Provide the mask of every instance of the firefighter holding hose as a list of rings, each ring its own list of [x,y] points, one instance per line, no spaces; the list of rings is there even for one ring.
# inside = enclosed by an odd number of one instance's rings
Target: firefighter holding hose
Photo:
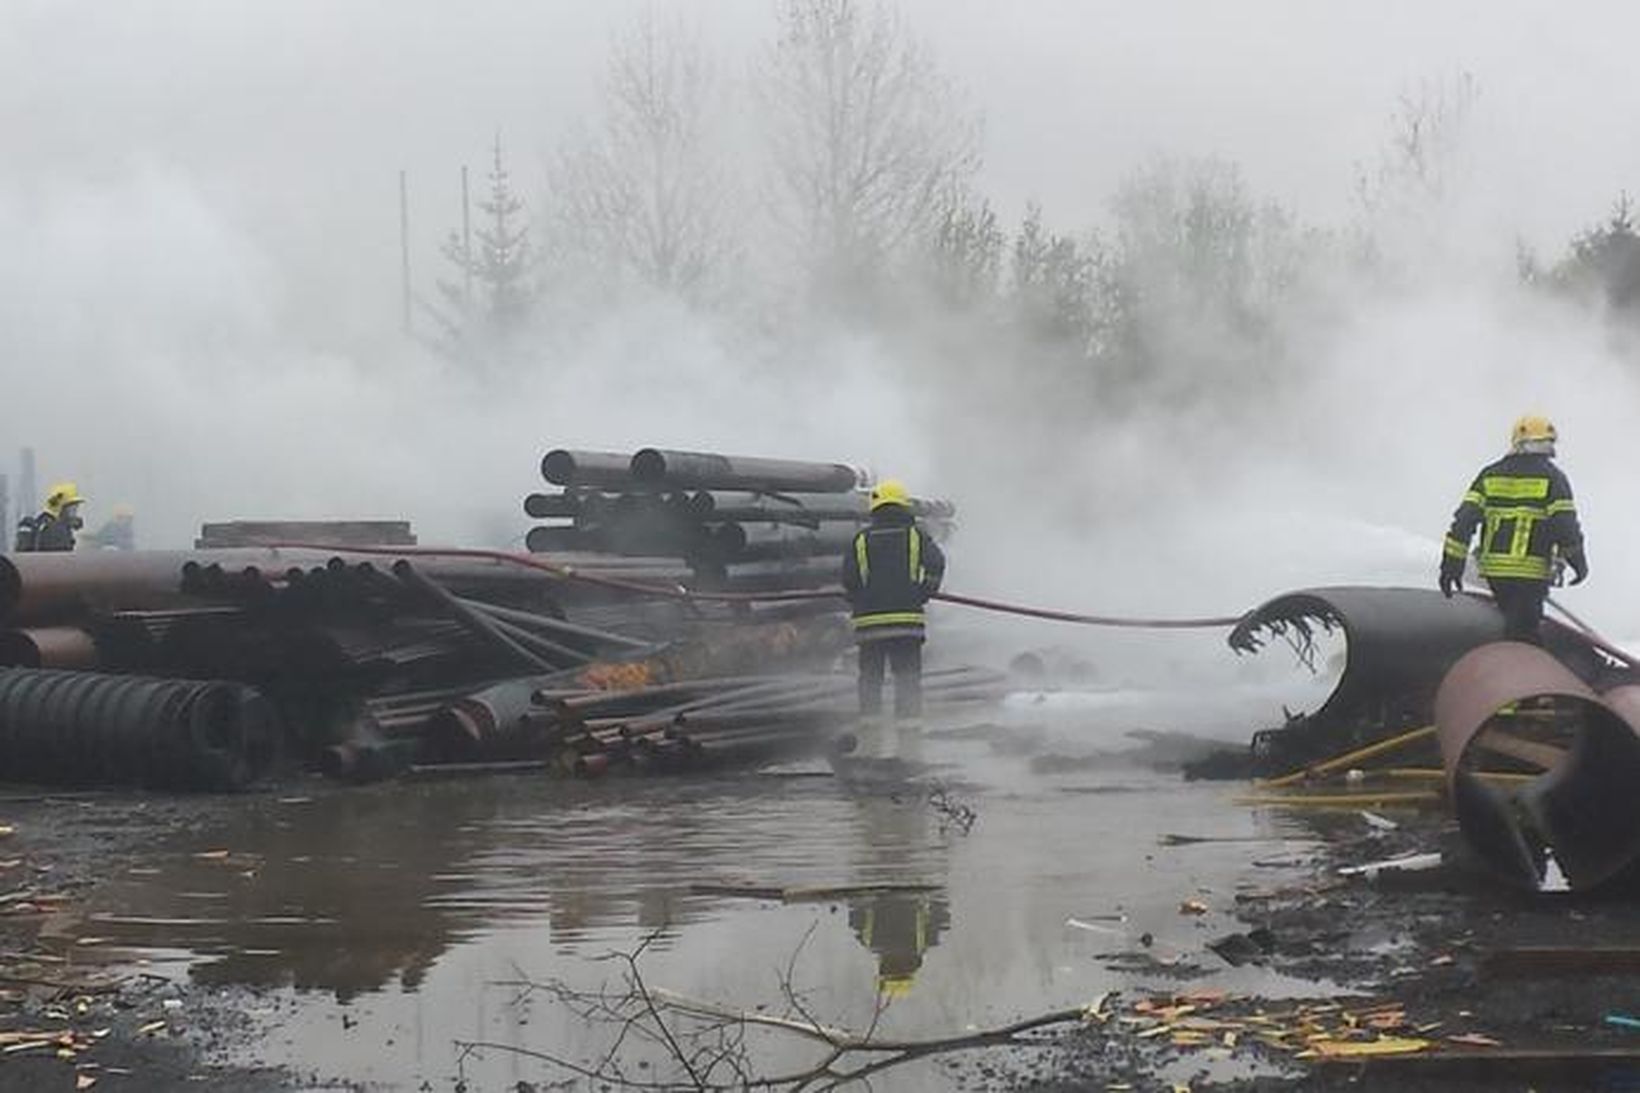
[[[881,712],[885,669],[893,669],[896,719],[910,726],[922,715],[922,648],[925,638],[924,605],[939,588],[945,569],[945,558],[933,538],[916,523],[908,488],[898,480],[888,479],[875,486],[870,493],[870,524],[856,534],[842,562],[842,584],[850,602],[859,663],[858,683],[861,718],[874,720]]]
[[[1545,416],[1527,415],[1517,419],[1512,431],[1510,453],[1481,469],[1461,501],[1445,539],[1439,579],[1440,590],[1448,597],[1460,590],[1471,537],[1479,528],[1478,569],[1487,581],[1505,621],[1505,639],[1540,644],[1539,628],[1551,581],[1561,561],[1572,569],[1574,586],[1588,577],[1588,564],[1572,490],[1566,475],[1552,462],[1558,432]]]

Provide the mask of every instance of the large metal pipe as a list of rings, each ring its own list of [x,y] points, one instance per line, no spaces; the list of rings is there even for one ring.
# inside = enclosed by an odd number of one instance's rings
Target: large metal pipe
[[[840,464],[808,462],[646,448],[634,454],[630,461],[630,474],[635,482],[652,488],[784,492],[847,493],[865,484],[866,475],[855,468]]]
[[[528,758],[538,756],[550,741],[546,729],[556,721],[556,713],[538,708],[532,699],[539,685],[539,680],[523,678],[502,682],[454,700],[431,719],[432,739],[430,745],[439,757],[454,761],[466,761]]]
[[[525,537],[525,547],[528,552],[540,554],[556,554],[568,552],[596,552],[604,549],[605,537],[597,531],[568,525],[543,525],[530,528]]]
[[[720,519],[753,522],[795,523],[833,521],[863,522],[869,518],[869,497],[863,492],[841,494],[785,493],[774,495],[752,492],[699,491],[690,495],[689,508],[699,515]],[[955,507],[950,501],[927,499],[912,499],[912,511],[918,518],[933,520],[949,520],[955,517]]]
[[[0,622],[28,624],[64,621],[90,610],[145,609],[164,608],[187,602],[182,592],[182,575],[185,564],[217,565],[226,573],[253,567],[265,572],[282,572],[292,565],[322,565],[329,554],[306,550],[239,548],[222,550],[178,551],[94,551],[0,555]]]
[[[574,518],[582,511],[583,501],[579,496],[568,493],[551,494],[531,493],[525,497],[523,505],[526,515],[536,519],[551,518]]]
[[[1447,598],[1435,589],[1360,587],[1328,587],[1289,592],[1247,613],[1229,635],[1229,644],[1239,653],[1251,653],[1284,639],[1313,673],[1319,669],[1317,639],[1324,634],[1340,633],[1344,640],[1344,666],[1334,689],[1322,705],[1299,721],[1296,730],[1275,730],[1255,738],[1255,755],[1265,748],[1275,751],[1271,765],[1279,769],[1338,752],[1353,744],[1430,723],[1435,695],[1447,670],[1468,651],[1503,638],[1503,618],[1490,598],[1473,594]],[[1587,639],[1568,628],[1545,621],[1545,642],[1564,661],[1592,669],[1595,662]]]
[[[270,705],[255,689],[232,683],[169,680],[103,674],[10,668],[0,670],[0,768],[8,778],[51,784],[132,784],[181,789],[229,790],[242,788],[266,776],[278,757],[280,733]]]
[[[631,470],[632,456],[618,453],[582,450],[556,449],[544,455],[540,471],[547,482],[564,487],[592,487],[608,489],[626,489],[635,485]]]
[[[1551,857],[1570,887],[1584,891],[1629,873],[1640,859],[1640,738],[1636,722],[1624,719],[1640,713],[1640,686],[1619,687],[1603,699],[1546,650],[1520,643],[1500,642],[1474,649],[1459,660],[1442,681],[1434,704],[1438,739],[1460,828],[1478,855],[1501,876],[1522,887],[1539,890],[1549,884]],[[1498,756],[1530,758],[1543,771],[1522,785],[1501,785],[1479,776],[1484,765],[1495,765]],[[1551,720],[1526,720],[1521,707]]]
[[[401,581],[441,606],[453,618],[463,624],[474,636],[504,657],[512,660],[528,670],[550,672],[554,666],[521,645],[500,630],[493,622],[467,606],[447,590],[426,576],[408,561],[401,559],[393,564],[393,572]]]
[[[597,644],[635,649],[648,649],[654,646],[654,642],[636,638],[538,613],[520,610],[479,600],[464,599],[470,606],[525,628],[582,640]]]
[[[0,633],[0,666],[73,670],[91,670],[99,667],[99,652],[91,634],[78,627],[57,626],[29,628]]]

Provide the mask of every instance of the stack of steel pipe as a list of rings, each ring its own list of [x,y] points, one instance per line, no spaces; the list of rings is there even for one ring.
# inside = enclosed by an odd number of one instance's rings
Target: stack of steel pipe
[[[836,583],[838,560],[870,515],[864,474],[851,466],[645,448],[633,454],[555,449],[543,458],[541,470],[548,483],[562,487],[560,493],[532,493],[524,499],[525,514],[547,522],[530,529],[525,543],[532,552],[682,559],[687,565],[697,586],[753,592],[814,588]],[[955,511],[947,501],[913,500],[913,511],[938,538],[948,533]]]

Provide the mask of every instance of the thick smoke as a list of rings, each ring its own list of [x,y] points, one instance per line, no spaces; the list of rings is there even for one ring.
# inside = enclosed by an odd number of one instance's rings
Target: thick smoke
[[[1166,383],[1109,384],[1057,362],[971,309],[921,293],[895,293],[887,310],[823,305],[786,291],[758,169],[756,126],[743,117],[723,120],[745,229],[735,277],[710,300],[563,285],[559,304],[505,372],[464,370],[398,333],[396,171],[410,167],[417,293],[432,296],[442,233],[455,223],[454,166],[467,161],[479,178],[496,129],[506,133],[515,183],[543,232],[551,220],[547,160],[571,129],[596,123],[596,57],[640,8],[478,6],[459,15],[436,5],[268,6],[234,27],[180,3],[134,25],[87,5],[84,36],[51,4],[10,12],[13,70],[29,104],[0,187],[0,358],[6,369],[0,440],[37,448],[43,478],[76,477],[98,508],[129,501],[150,545],[185,544],[205,518],[407,516],[426,540],[517,544],[526,524],[518,509],[544,447],[668,445],[860,461],[960,503],[952,585],[1056,606],[1147,614],[1236,612],[1282,589],[1325,582],[1430,584],[1444,525],[1472,470],[1501,451],[1510,419],[1531,408],[1552,414],[1584,512],[1595,574],[1565,600],[1615,636],[1640,633],[1623,547],[1638,526],[1622,504],[1633,455],[1633,366],[1589,309],[1520,285],[1513,255],[1521,234],[1551,255],[1627,181],[1616,159],[1578,144],[1560,172],[1599,181],[1553,190],[1531,149],[1553,118],[1516,109],[1524,76],[1484,50],[1473,80],[1486,90],[1464,122],[1462,166],[1412,210],[1363,212],[1356,186],[1395,138],[1395,88],[1352,71],[1348,125],[1298,109],[1286,122],[1268,113],[1315,66],[1271,56],[1197,66],[1191,101],[1215,99],[1234,115],[1226,125],[1186,124],[1161,88],[1138,84],[1115,120],[1113,78],[1132,67],[1054,60],[1067,20],[1089,35],[1115,16],[1010,18],[1007,39],[1033,36],[1053,99],[977,57],[955,32],[982,16],[962,6],[907,6],[898,27],[951,53],[943,72],[986,117],[985,166],[969,183],[976,194],[993,185],[1002,230],[1012,233],[1026,199],[1043,197],[1047,224],[1090,249],[1121,244],[1123,179],[1143,178],[1160,154],[1242,166],[1250,208],[1288,208],[1289,239],[1303,246],[1302,289],[1273,298],[1257,340],[1238,340],[1183,294],[1148,321],[1174,347]],[[740,80],[775,31],[762,5],[724,5],[697,26],[737,104],[754,100]],[[1016,640],[1085,642],[1134,665],[1212,642],[1073,635],[1015,626]],[[53,55],[109,62],[81,87],[52,85]],[[1429,51],[1398,86],[1475,61],[1475,53]],[[1275,33],[1290,15],[1270,8],[1248,34]],[[1043,137],[1068,118],[1085,145]],[[1545,215],[1545,197],[1588,202]],[[1363,235],[1377,243],[1375,265],[1359,261]],[[1100,94],[1071,88],[1081,67]],[[433,48],[442,35],[473,50]]]

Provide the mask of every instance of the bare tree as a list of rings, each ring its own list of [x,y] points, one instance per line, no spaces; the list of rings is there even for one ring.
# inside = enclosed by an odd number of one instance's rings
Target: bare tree
[[[847,0],[784,0],[777,39],[756,74],[773,162],[774,210],[808,272],[827,288],[850,286],[868,291],[885,263],[934,235],[953,194],[960,193],[978,165],[978,125],[954,106],[954,88],[938,72],[926,50],[907,35],[898,19],[884,7]]]
[[[1371,251],[1373,234],[1394,223],[1411,224],[1413,233],[1422,234],[1421,222],[1430,215],[1439,213],[1463,181],[1466,168],[1464,152],[1479,95],[1479,87],[1472,74],[1460,73],[1451,78],[1425,81],[1400,95],[1389,121],[1389,132],[1374,164],[1359,169],[1355,191]]]
[[[696,35],[676,19],[662,23],[650,9],[632,31],[612,42],[602,93],[602,115],[595,127],[570,143],[559,153],[550,178],[553,225],[560,245],[582,265],[609,276],[696,299],[709,289],[738,245],[730,215],[730,181],[711,126],[720,104],[717,80]]]

